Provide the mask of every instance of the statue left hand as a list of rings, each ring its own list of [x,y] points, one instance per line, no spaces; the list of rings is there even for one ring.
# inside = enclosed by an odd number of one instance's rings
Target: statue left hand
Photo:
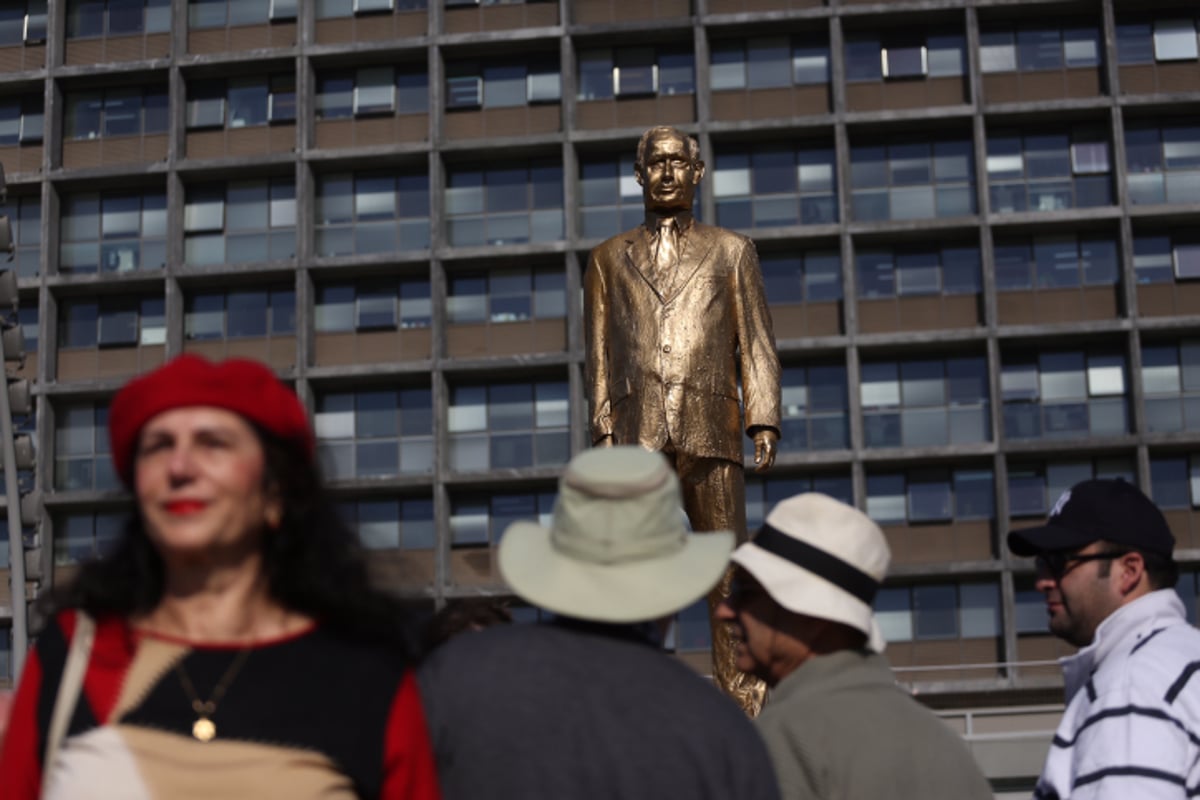
[[[762,473],[771,468],[774,463],[778,448],[777,444],[779,436],[773,429],[763,428],[756,431],[753,436],[755,449],[755,472]]]

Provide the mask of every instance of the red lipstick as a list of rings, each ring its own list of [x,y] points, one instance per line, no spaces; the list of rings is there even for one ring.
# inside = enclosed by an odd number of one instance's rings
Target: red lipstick
[[[177,500],[165,503],[165,508],[169,513],[182,515],[195,513],[204,509],[206,504],[204,502],[196,500]]]

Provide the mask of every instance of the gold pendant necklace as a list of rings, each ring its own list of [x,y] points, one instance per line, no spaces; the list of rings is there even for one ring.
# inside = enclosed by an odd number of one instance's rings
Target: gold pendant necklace
[[[200,742],[208,742],[216,737],[216,726],[212,719],[217,709],[218,704],[249,656],[252,648],[248,647],[241,650],[214,688],[209,700],[201,700],[190,678],[182,666],[182,659],[174,664],[174,668],[197,716],[192,728],[192,736]]]

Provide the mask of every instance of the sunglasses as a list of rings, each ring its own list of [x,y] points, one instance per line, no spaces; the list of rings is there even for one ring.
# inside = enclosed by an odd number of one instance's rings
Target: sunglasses
[[[1060,580],[1071,570],[1083,563],[1091,561],[1110,561],[1124,556],[1133,551],[1127,550],[1119,550],[1088,554],[1081,554],[1064,551],[1051,551],[1042,553],[1036,556],[1035,561],[1038,572],[1044,572],[1052,577],[1056,581]]]
[[[765,589],[755,580],[751,578],[739,578],[736,574],[730,583],[728,602],[734,607],[741,607],[766,593]]]

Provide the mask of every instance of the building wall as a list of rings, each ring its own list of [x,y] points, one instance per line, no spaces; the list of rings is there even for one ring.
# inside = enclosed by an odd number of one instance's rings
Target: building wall
[[[509,519],[549,515],[560,465],[587,445],[580,288],[589,248],[641,219],[631,162],[637,137],[649,124],[674,123],[698,138],[708,167],[697,214],[753,236],[762,257],[784,373],[785,435],[775,470],[748,486],[751,522],[795,490],[826,491],[867,509],[886,529],[896,565],[879,605],[900,677],[925,694],[1024,696],[1054,686],[1061,644],[1045,635],[1030,566],[1001,546],[1008,530],[1041,518],[1062,488],[1087,475],[1127,475],[1166,506],[1188,569],[1182,590],[1195,608],[1200,509],[1200,264],[1200,63],[1196,56],[1197,13],[1188,2],[915,2],[660,0],[651,3],[359,4],[394,8],[355,14],[352,2],[207,5],[149,2],[140,16],[92,15],[53,0],[43,24],[34,12],[0,34],[0,159],[7,174],[36,414],[18,425],[36,433],[40,463],[22,484],[41,492],[43,516],[27,534],[29,579],[43,590],[113,538],[125,503],[107,466],[106,401],[126,379],[182,352],[262,358],[295,387],[313,413],[333,487],[388,585],[435,603],[482,592],[503,594],[492,549]],[[676,649],[702,669],[708,640],[701,610],[681,614]]]

